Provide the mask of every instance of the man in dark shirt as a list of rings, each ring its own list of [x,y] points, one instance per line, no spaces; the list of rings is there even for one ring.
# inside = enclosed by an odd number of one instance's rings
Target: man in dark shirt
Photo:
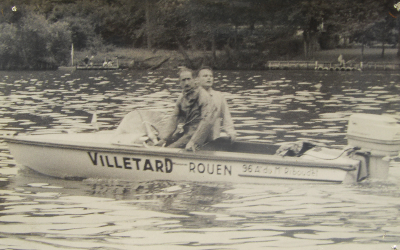
[[[210,95],[202,88],[196,85],[196,83],[193,77],[193,72],[187,68],[181,70],[179,79],[182,92],[178,99],[174,110],[166,129],[159,136],[161,140],[157,145],[162,145],[166,143],[167,147],[182,148],[194,151],[205,143],[211,132],[215,121],[214,113],[216,112],[216,108]],[[174,133],[176,130],[179,122],[183,122],[183,133]]]

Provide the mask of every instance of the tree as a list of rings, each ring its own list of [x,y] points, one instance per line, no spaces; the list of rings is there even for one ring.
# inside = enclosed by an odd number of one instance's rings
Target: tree
[[[71,38],[70,32],[66,23],[49,23],[44,17],[20,5],[17,11],[20,11],[21,17],[13,22],[4,22],[0,24],[1,33],[0,34],[0,60],[1,68],[14,69],[35,69],[52,67],[57,63],[63,63],[66,59],[65,55],[68,54]]]
[[[227,24],[229,19],[227,12],[230,6],[227,1],[222,1],[205,0],[201,1],[190,1],[188,8],[192,14],[190,26],[191,30],[191,37],[190,37],[192,44],[194,44],[193,39],[200,40],[203,46],[209,45],[211,49],[214,62],[216,57],[216,49],[217,44],[216,42],[218,30],[223,26]]]
[[[14,67],[16,62],[15,63],[14,55],[16,55],[17,51],[17,49],[15,45],[16,40],[17,28],[14,26],[10,24],[6,23],[1,23],[0,26],[0,69],[8,69]]]
[[[65,22],[57,22],[50,25],[50,33],[47,48],[49,52],[50,57],[54,58],[54,61],[59,65],[65,65],[69,62],[70,46],[72,41],[71,32],[69,29],[69,24]]]
[[[153,12],[155,17],[154,19],[153,17],[152,28],[149,34],[153,39],[154,46],[159,48],[174,49],[178,49],[180,45],[186,45],[187,41],[188,33],[188,29],[190,22],[190,15],[186,7],[186,3],[179,0],[162,0],[155,3]]]
[[[21,19],[20,27],[17,32],[18,50],[23,61],[23,64],[27,67],[35,67],[38,61],[46,61],[47,53],[47,49],[46,47],[50,33],[49,26],[46,21],[44,17],[33,13],[30,13]]]

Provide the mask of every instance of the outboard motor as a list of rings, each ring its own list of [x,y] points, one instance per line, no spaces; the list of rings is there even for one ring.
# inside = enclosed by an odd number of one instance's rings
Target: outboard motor
[[[388,158],[399,155],[400,147],[400,126],[393,117],[383,115],[363,114],[352,114],[349,119],[347,135],[348,145],[355,147],[360,147],[362,151],[370,153],[368,170],[369,170],[369,178],[383,179],[387,178],[389,169],[390,160],[387,160]]]

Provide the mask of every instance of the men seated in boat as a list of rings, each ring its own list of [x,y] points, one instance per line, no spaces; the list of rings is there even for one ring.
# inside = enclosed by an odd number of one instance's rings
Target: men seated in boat
[[[110,59],[107,60],[106,57],[105,59],[102,66],[105,68],[111,68],[115,65],[113,65],[113,61]]]
[[[179,79],[182,92],[177,101],[173,113],[167,126],[159,136],[161,140],[156,144],[160,146],[164,144],[169,147],[179,148],[183,148],[194,151],[205,143],[211,132],[215,118],[216,108],[211,97],[205,90],[197,85],[193,77],[193,72],[189,69],[183,68],[179,75]],[[173,133],[177,130],[178,122],[183,122],[183,132]]]
[[[212,88],[214,83],[213,70],[209,67],[202,67],[199,72],[197,78],[199,85],[203,87],[210,95],[217,109],[216,114],[216,119],[211,133],[207,141],[215,140],[216,138],[220,137],[221,127],[222,122],[222,127],[230,139],[231,141],[235,141],[236,137],[236,133],[228,105],[226,100],[221,92],[216,91]]]

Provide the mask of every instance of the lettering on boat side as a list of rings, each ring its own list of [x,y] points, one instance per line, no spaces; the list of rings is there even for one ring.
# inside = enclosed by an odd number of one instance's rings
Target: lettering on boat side
[[[242,176],[244,175],[248,175],[273,176],[291,176],[302,177],[300,176],[309,177],[317,177],[318,175],[318,169],[314,168],[300,167],[292,167],[270,166],[264,166],[248,165],[244,164],[242,167]]]
[[[149,171],[161,172],[170,173],[173,171],[173,163],[171,159],[167,158],[163,159],[164,160],[156,159],[137,158],[103,155],[99,154],[96,152],[87,152],[89,157],[91,161],[94,166],[100,166],[104,167],[117,168],[130,170],[134,169],[138,170]]]
[[[299,168],[289,167],[285,167],[284,170],[285,175],[298,176],[316,177],[318,176],[318,169],[312,168]]]
[[[199,163],[190,162],[189,165],[189,172],[195,173],[206,174],[226,175],[232,176],[232,166],[225,165],[219,164]]]

